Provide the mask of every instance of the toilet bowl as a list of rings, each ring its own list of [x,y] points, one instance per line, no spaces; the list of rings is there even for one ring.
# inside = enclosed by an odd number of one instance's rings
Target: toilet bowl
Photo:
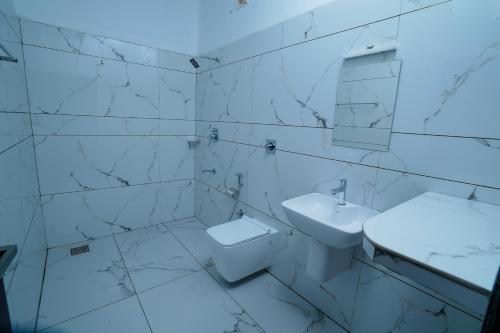
[[[273,239],[278,231],[255,219],[244,216],[242,218],[207,229],[211,245],[212,255],[215,264],[215,268],[224,279],[230,282],[234,282],[262,269],[269,267],[271,263],[273,251]]]

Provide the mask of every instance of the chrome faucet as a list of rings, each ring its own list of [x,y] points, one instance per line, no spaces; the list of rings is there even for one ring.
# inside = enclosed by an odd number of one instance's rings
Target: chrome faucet
[[[335,196],[338,194],[338,204],[341,205],[345,205],[345,199],[347,184],[347,180],[346,178],[338,180],[340,181],[340,185],[336,188],[330,190],[330,193]]]

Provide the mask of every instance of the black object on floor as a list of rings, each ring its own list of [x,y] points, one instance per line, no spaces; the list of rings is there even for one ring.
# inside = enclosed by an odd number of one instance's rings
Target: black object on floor
[[[12,331],[9,314],[6,292],[4,286],[3,279],[3,275],[15,257],[17,250],[17,245],[8,245],[10,246],[0,247],[0,332],[4,333],[11,333]]]

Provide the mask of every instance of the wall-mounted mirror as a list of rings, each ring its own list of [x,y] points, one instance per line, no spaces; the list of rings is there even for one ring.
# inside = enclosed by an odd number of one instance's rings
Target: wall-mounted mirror
[[[367,56],[366,59],[346,60],[340,70],[337,90],[336,107],[334,117],[333,144],[343,146],[384,151],[388,150],[390,140],[401,66],[401,60],[388,60],[386,56]],[[389,57],[393,59],[394,52],[390,52]]]

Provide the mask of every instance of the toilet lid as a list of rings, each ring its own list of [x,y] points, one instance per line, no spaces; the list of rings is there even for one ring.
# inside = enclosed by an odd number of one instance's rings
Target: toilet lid
[[[216,241],[223,246],[231,246],[258,238],[270,233],[271,229],[258,221],[244,216],[243,218],[213,227],[207,229],[207,233]]]

